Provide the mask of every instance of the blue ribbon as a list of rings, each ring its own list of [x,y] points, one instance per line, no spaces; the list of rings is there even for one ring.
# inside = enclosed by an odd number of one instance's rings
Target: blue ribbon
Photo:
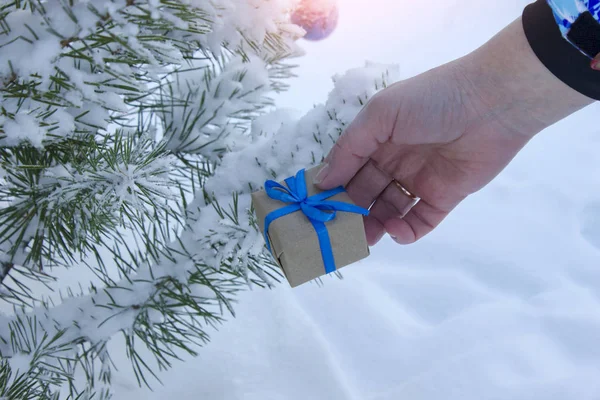
[[[325,222],[335,219],[338,211],[360,214],[365,216],[369,214],[368,210],[358,206],[338,201],[325,200],[346,190],[342,186],[308,197],[304,169],[302,169],[293,177],[285,179],[286,187],[272,180],[265,181],[265,190],[267,195],[273,199],[290,204],[282,208],[274,211],[266,216],[264,224],[264,234],[268,250],[272,251],[268,235],[268,230],[271,223],[277,219],[297,211],[302,211],[312,224],[317,234],[326,273],[334,272],[336,268],[330,240]]]

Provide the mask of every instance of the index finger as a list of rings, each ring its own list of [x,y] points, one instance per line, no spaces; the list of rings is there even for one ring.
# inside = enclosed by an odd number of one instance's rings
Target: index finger
[[[325,190],[340,186],[345,186],[367,162],[372,154],[384,143],[388,141],[391,134],[390,123],[386,119],[386,113],[378,97],[373,97],[360,112],[337,141],[325,160],[324,165],[314,181],[318,187]]]

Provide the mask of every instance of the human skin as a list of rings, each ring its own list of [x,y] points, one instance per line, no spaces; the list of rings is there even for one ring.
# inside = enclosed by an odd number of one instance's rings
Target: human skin
[[[345,131],[326,158],[324,167],[314,180],[323,190],[344,185],[352,199],[363,208],[372,205],[370,215],[365,218],[365,229],[369,246],[377,243],[386,232],[399,244],[411,244],[432,231],[467,196],[481,189],[502,171],[531,138],[549,126],[590,104],[594,100],[575,91],[558,79],[538,60],[527,42],[520,17],[481,47],[466,56],[390,86],[373,96]],[[422,199],[403,218],[401,211],[408,199],[393,185],[389,185],[392,177]]]

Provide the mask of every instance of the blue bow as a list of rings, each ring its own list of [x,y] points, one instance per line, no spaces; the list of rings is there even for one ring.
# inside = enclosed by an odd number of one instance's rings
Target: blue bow
[[[325,223],[336,218],[337,211],[361,214],[365,216],[369,214],[368,210],[358,206],[338,201],[324,200],[346,190],[341,186],[337,188],[308,197],[304,169],[302,169],[296,175],[285,180],[287,187],[269,179],[265,184],[265,190],[268,196],[279,201],[291,204],[267,214],[264,224],[264,234],[268,250],[272,251],[268,235],[268,230],[271,223],[277,219],[300,210],[302,211],[312,224],[317,234],[326,273],[334,272],[336,268],[329,235]]]

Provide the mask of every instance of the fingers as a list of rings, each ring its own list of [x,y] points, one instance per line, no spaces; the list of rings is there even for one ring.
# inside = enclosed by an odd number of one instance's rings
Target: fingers
[[[384,227],[377,219],[370,217],[364,217],[364,224],[367,242],[369,246],[375,245],[383,236],[386,232]]]
[[[368,208],[372,205],[375,200],[386,188],[392,180],[391,176],[377,167],[373,161],[369,160],[356,174],[346,187],[347,192],[354,202],[356,204],[361,207]]]
[[[365,221],[365,229],[369,228],[367,237],[379,240],[386,232],[397,242],[401,244],[410,244],[420,239],[430,232],[441,223],[444,218],[448,215],[448,211],[443,211],[436,208],[423,201],[419,202],[406,213],[406,208],[413,201],[392,185],[390,185],[375,202],[370,210],[370,214]],[[373,221],[366,221],[371,218]],[[402,217],[405,212],[406,216]]]
[[[346,186],[355,175],[366,163],[371,155],[379,148],[380,144],[386,142],[391,134],[390,124],[387,120],[385,106],[376,96],[365,106],[337,141],[325,160],[325,165],[315,178],[315,183],[322,189],[330,189],[337,186]]]
[[[418,198],[406,191],[406,189],[394,180],[385,189],[379,197],[380,207],[378,207],[373,211],[376,218],[379,214],[383,215],[381,219],[383,222],[387,218],[392,215],[402,218],[413,208],[418,200]]]
[[[384,224],[386,232],[399,244],[410,244],[422,238],[438,226],[445,218],[449,212],[437,209],[424,202],[420,202],[403,218],[390,218]]]
[[[378,168],[372,160],[369,160],[358,172],[345,188],[354,203],[361,207],[370,208],[373,203],[385,190],[390,184],[392,177],[387,173]],[[363,219],[367,241],[369,246],[376,244],[385,233],[384,227],[377,219],[367,217]]]

